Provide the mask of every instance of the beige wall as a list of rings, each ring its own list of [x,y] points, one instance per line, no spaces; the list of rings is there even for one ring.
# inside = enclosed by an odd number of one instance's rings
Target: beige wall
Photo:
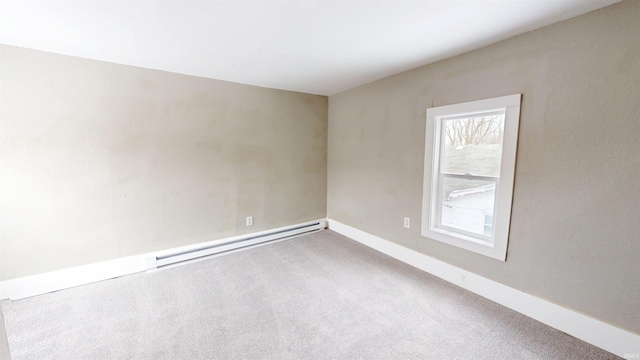
[[[328,217],[413,249],[510,286],[635,332],[640,332],[640,120],[640,1],[628,1],[469,53],[329,97]],[[505,95],[523,93],[510,240],[507,262],[498,261],[422,237],[420,232],[426,108]],[[412,218],[412,229],[403,229],[403,216]]]
[[[316,96],[255,87],[58,55],[0,45],[0,252],[0,281],[79,265],[294,224],[326,216],[327,97]],[[254,226],[246,227],[243,222],[248,215],[254,216]]]

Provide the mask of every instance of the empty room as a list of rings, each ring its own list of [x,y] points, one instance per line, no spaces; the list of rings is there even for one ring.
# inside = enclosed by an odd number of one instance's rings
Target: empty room
[[[640,359],[640,0],[405,1],[54,1],[0,1],[0,359]]]

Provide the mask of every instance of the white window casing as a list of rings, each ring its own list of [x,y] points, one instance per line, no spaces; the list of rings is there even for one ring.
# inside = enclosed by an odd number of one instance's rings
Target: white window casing
[[[506,260],[511,211],[520,110],[520,94],[431,108],[427,109],[421,235],[428,238],[504,261]],[[445,151],[445,143],[449,134],[445,129],[445,123],[449,121],[469,121],[487,116],[495,116],[503,122],[501,137],[501,154],[494,151],[499,156],[499,174],[475,174],[468,172],[444,171],[444,156],[449,152],[465,148],[451,143]],[[474,183],[473,187],[444,192],[445,184],[449,182],[449,189],[454,187],[450,184],[457,181],[469,187]],[[456,161],[473,164],[469,167],[482,166],[482,160],[469,159]],[[485,205],[484,210],[479,210],[479,205]],[[466,145],[469,149],[474,146]]]

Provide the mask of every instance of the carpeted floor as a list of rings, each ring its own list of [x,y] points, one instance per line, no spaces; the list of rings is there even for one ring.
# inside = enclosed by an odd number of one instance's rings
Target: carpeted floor
[[[613,359],[617,357],[547,326],[397,261],[331,231],[325,231],[150,274],[138,274],[12,302],[2,302],[12,359],[566,359]]]
[[[1,310],[0,312],[0,360],[8,360],[10,359],[9,355],[9,351],[7,341],[6,334],[2,312]]]

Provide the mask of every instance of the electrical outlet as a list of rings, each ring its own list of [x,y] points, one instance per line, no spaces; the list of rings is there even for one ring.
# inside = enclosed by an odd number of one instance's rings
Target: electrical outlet
[[[246,216],[246,226],[252,226],[253,224],[253,218],[252,216],[248,216],[247,218]]]
[[[410,224],[410,218],[406,217],[404,217],[404,228],[405,228],[409,229],[411,225]]]

